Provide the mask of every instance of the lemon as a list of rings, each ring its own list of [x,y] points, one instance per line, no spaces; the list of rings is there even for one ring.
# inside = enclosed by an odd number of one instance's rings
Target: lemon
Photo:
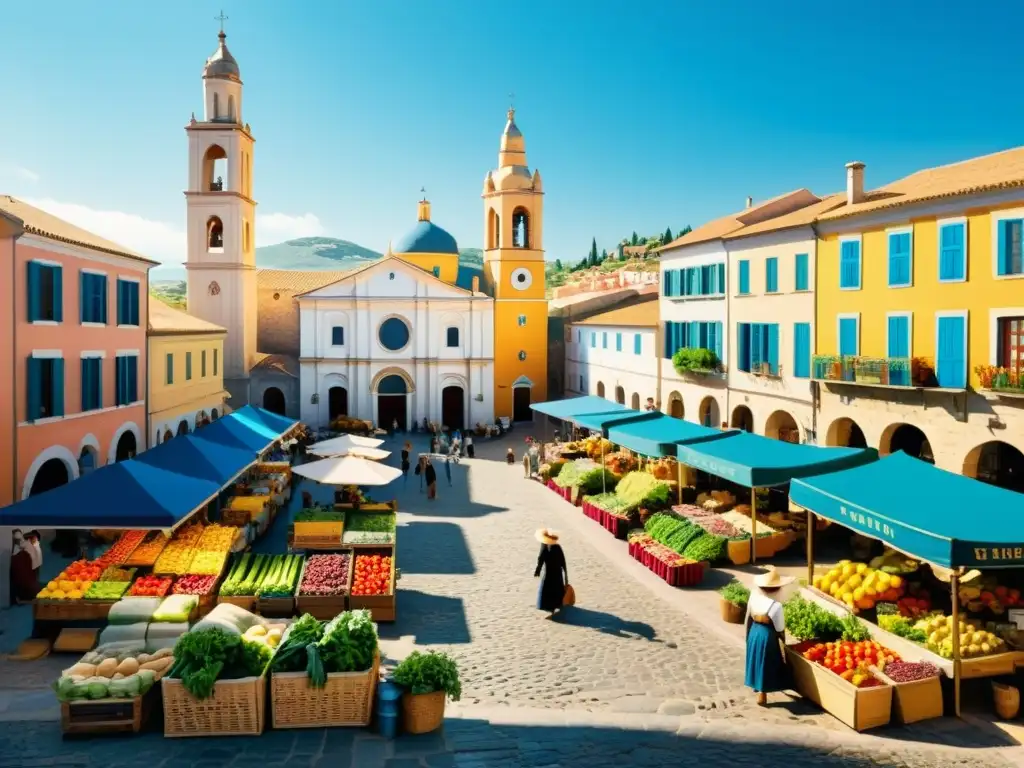
[[[868,570],[868,566],[864,563],[858,563],[855,570],[857,574],[864,574]]]
[[[859,574],[855,573],[849,577],[847,581],[848,587],[855,588],[860,586],[863,580]]]
[[[858,587],[853,590],[852,596],[854,600],[859,602],[864,599],[865,593],[863,588]]]

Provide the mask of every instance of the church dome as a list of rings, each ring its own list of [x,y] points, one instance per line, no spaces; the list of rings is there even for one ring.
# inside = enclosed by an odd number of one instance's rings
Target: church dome
[[[219,44],[218,48],[207,60],[203,73],[203,78],[222,79],[240,81],[240,70],[237,62],[228,49],[225,42],[226,34],[222,31],[218,34]]]
[[[417,253],[458,254],[458,247],[455,238],[445,230],[429,221],[420,220],[411,230],[394,242],[392,251],[397,254]]]

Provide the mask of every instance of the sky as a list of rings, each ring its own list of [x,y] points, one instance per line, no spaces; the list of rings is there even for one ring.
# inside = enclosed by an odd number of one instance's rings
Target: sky
[[[1024,24],[1024,3],[993,0],[975,15],[951,0],[865,0],[855,3],[652,0],[518,0],[513,3],[448,0],[234,1],[37,0],[0,9],[4,38],[0,53],[4,100],[0,112],[0,193],[13,195],[169,265],[185,261],[186,136],[184,129],[193,111],[202,116],[202,66],[216,48],[219,12],[225,13],[228,46],[239,63],[244,84],[244,115],[256,138],[253,167],[257,247],[313,234],[343,238],[380,251],[414,224],[421,186],[433,204],[433,220],[453,233],[462,248],[482,246],[484,217],[480,195],[486,172],[494,167],[511,93],[531,168],[540,169],[545,187],[544,245],[549,259],[575,260],[585,255],[592,239],[609,250],[623,237],[697,225],[742,208],[748,195],[759,201],[802,186],[822,195],[845,188],[845,162],[864,161],[868,188],[921,169],[1024,144],[1024,99],[1019,98],[1024,51],[1010,32]]]

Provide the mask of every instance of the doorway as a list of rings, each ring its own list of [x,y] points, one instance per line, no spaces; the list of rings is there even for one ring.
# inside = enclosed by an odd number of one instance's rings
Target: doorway
[[[332,422],[340,416],[348,416],[348,402],[347,391],[346,387],[336,386],[330,388],[328,393],[329,419]]]
[[[385,377],[379,382],[377,390],[378,412],[378,427],[389,429],[393,422],[397,421],[399,430],[408,430],[407,417],[407,389],[405,380],[400,376],[394,374]]]
[[[283,393],[278,387],[270,387],[263,392],[263,409],[281,416],[285,416],[285,398]]]
[[[530,407],[531,403],[531,388],[524,386],[514,388],[513,407],[513,421],[519,422],[526,421],[532,421],[533,417],[533,413]]]
[[[464,390],[461,386],[453,385],[442,388],[442,424],[450,430],[465,430],[464,415],[465,399]]]

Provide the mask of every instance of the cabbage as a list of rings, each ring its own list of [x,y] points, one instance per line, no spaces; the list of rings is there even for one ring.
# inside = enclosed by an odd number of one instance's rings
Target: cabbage
[[[107,688],[111,697],[120,698],[128,698],[140,695],[141,691],[141,680],[138,674],[134,674],[118,680],[111,680],[108,684]]]
[[[108,696],[108,686],[112,681],[97,677],[87,678],[85,682],[78,685],[84,685],[86,689],[86,694],[88,698],[93,700],[107,698]]]
[[[187,622],[192,611],[198,604],[198,596],[181,594],[174,594],[164,599],[152,616],[153,622],[173,622],[178,623]]]
[[[139,693],[144,694],[152,687],[155,681],[155,673],[153,670],[145,669],[140,671],[133,676],[139,678]]]
[[[72,701],[86,698],[86,687],[76,682],[69,677],[61,677],[53,686],[59,701]]]

